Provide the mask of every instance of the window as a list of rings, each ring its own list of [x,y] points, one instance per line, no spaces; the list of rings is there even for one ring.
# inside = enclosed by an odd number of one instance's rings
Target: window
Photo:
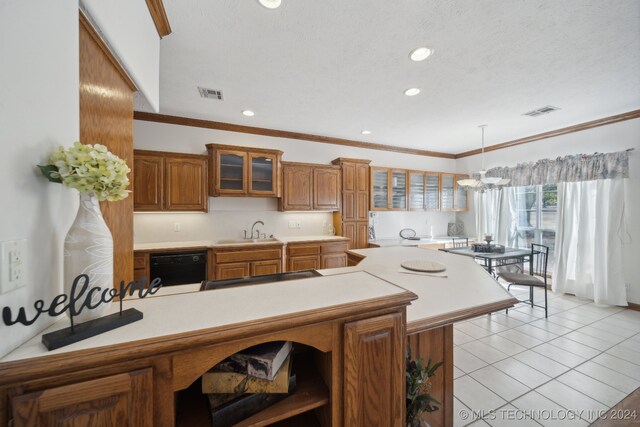
[[[542,244],[549,247],[548,271],[553,271],[556,226],[557,212],[557,185],[553,184],[521,187],[516,188],[516,192],[518,215],[518,229],[517,246],[523,248],[529,248],[532,243]]]

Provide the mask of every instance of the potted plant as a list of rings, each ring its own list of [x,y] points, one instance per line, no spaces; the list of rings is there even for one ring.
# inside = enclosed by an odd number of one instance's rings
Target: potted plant
[[[124,161],[107,150],[105,146],[98,144],[92,145],[75,142],[73,146],[68,148],[61,147],[50,156],[49,164],[39,167],[44,176],[50,181],[78,190],[80,197],[78,213],[66,236],[64,246],[64,291],[69,295],[74,278],[81,274],[87,274],[92,286],[110,290],[113,286],[113,241],[111,233],[105,222],[100,209],[99,201],[118,201],[128,197],[129,180],[127,175],[131,170]],[[83,322],[101,316],[108,307],[108,304],[99,304],[102,292],[95,292],[92,299],[93,309],[84,309],[78,315],[78,321]]]
[[[432,385],[429,378],[435,375],[436,371],[444,362],[440,362],[433,364],[430,357],[425,365],[422,356],[416,360],[412,360],[410,347],[407,347],[406,358],[406,423],[407,427],[423,427],[421,416],[422,412],[433,412],[439,409],[439,402],[430,395]]]

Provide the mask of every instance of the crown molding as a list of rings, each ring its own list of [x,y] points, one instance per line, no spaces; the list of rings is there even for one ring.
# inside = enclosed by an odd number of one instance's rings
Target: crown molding
[[[162,0],[145,0],[150,14],[160,38],[162,38],[168,35],[172,32],[164,6]]]

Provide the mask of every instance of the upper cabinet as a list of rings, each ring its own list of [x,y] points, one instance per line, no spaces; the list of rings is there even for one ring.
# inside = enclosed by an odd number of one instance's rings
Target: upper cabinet
[[[281,178],[281,163],[282,151],[266,149],[214,144],[207,144],[211,167],[209,173],[209,196],[239,196],[262,197],[280,197],[282,185]]]
[[[466,175],[460,175],[443,173],[393,169],[380,167],[371,167],[371,210],[429,210],[452,211],[468,211],[468,198],[467,191],[458,185],[457,181],[466,177]]]
[[[283,162],[282,170],[283,184],[283,193],[278,208],[283,211],[301,211],[308,210],[335,211],[340,210],[341,181],[340,167],[336,166]]]
[[[134,211],[208,211],[207,178],[208,161],[206,156],[192,154],[134,150],[133,185]]]

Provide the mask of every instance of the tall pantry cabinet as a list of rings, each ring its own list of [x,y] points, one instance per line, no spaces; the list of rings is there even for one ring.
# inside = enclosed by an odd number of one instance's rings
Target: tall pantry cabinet
[[[369,167],[370,160],[342,158],[337,158],[332,163],[341,167],[342,173],[342,209],[338,212],[334,212],[334,226],[336,230],[336,234],[350,238],[350,249],[368,248],[368,223],[369,201],[369,178],[370,174]]]

